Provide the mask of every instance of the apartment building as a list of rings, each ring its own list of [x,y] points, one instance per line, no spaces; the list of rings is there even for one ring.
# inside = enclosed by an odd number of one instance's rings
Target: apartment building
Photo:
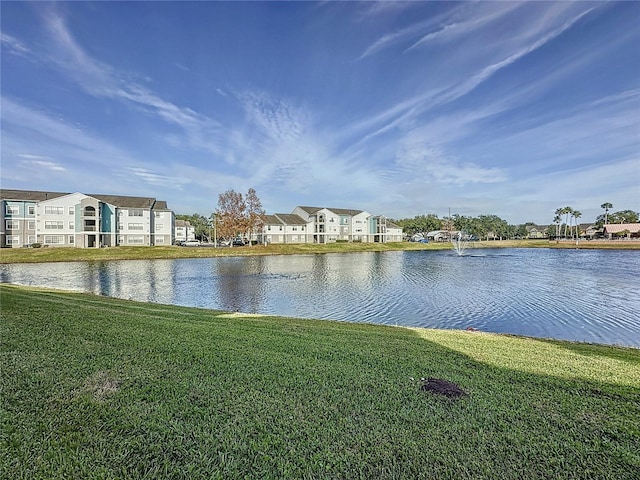
[[[189,221],[185,220],[175,220],[175,242],[183,242],[193,240],[195,240],[195,228],[191,225]]]
[[[281,214],[267,215],[266,220],[262,233],[262,241],[268,243],[330,243],[339,241],[354,242],[391,242],[402,241],[403,236],[402,229],[388,221],[385,216],[373,215],[366,211],[359,210],[319,207],[296,206],[291,214]]]
[[[95,248],[103,246],[130,245],[171,245],[174,239],[175,215],[167,206],[166,201],[159,201],[154,198],[125,196],[17,190],[0,190],[0,247],[20,247],[38,244],[55,247]]]

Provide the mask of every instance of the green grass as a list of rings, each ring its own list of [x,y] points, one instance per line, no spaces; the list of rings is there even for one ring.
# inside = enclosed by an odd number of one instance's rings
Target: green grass
[[[95,478],[310,478],[339,478],[634,479],[640,478],[640,350],[458,331],[444,331],[257,316],[125,301],[83,294],[46,291],[4,285],[0,287],[1,315],[1,412],[0,477],[18,479]],[[469,395],[456,401],[420,390],[420,377],[443,378],[457,383]]]
[[[414,250],[432,250],[451,249],[451,245],[447,243],[438,243],[425,244],[409,242],[387,243],[356,243],[306,244],[272,245],[266,246],[260,245],[229,248],[161,246],[148,247],[144,246],[132,247],[125,246],[96,249],[64,248],[8,248],[0,249],[0,263],[22,263],[119,260],[140,259],[196,258],[201,257],[259,255],[305,254],[326,253],[345,253],[375,251]]]
[[[342,253],[409,250],[452,250],[452,245],[447,242],[432,242],[428,244],[409,242],[383,243],[364,243],[355,242],[349,243],[311,244],[263,245],[229,248],[160,246],[150,247],[143,246],[133,247],[126,246],[95,249],[65,248],[0,248],[0,264],[15,263],[63,262],[74,261],[99,261],[141,259],[163,259],[226,256]],[[575,241],[550,242],[546,240],[504,240],[502,241],[480,241],[471,243],[471,248],[565,248],[632,249],[640,249],[640,241],[580,241],[576,248]]]

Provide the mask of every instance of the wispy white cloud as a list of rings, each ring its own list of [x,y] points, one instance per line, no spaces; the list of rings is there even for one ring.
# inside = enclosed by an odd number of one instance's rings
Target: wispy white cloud
[[[481,2],[474,6],[473,10],[468,9],[464,18],[458,21],[452,20],[442,25],[438,29],[423,36],[404,51],[407,52],[431,42],[448,42],[460,37],[472,35],[478,30],[502,19],[506,16],[511,14],[516,10],[522,7],[523,3],[517,2]]]
[[[19,154],[18,157],[22,159],[22,164],[29,166],[33,166],[43,168],[55,172],[63,172],[67,170],[65,168],[48,157],[40,155],[26,154]]]
[[[167,123],[180,127],[184,133],[184,142],[191,146],[218,154],[220,150],[216,139],[220,124],[216,120],[162,98],[143,86],[130,80],[128,75],[118,71],[112,67],[91,57],[77,42],[68,28],[65,19],[54,9],[45,9],[43,15],[45,23],[53,41],[51,45],[52,51],[48,58],[54,64],[70,78],[74,80],[85,92],[93,96],[119,100],[142,109]]]
[[[16,55],[23,56],[27,55],[30,51],[25,44],[21,42],[17,39],[5,33],[0,33],[0,41],[3,47],[5,47],[9,53]]]

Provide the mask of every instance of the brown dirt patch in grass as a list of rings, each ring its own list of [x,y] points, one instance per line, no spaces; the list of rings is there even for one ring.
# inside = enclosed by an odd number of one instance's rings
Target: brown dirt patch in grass
[[[104,400],[115,393],[119,390],[120,382],[116,379],[112,377],[108,371],[101,370],[86,379],[84,385],[80,389],[73,391],[77,395],[87,393],[91,394],[94,400],[100,402]]]

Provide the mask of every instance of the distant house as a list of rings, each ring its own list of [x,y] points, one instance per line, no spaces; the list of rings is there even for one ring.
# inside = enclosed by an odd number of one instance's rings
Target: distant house
[[[458,230],[453,231],[445,230],[437,230],[435,231],[431,231],[426,234],[425,238],[430,241],[441,242],[448,242],[453,239],[462,238],[463,240],[467,240],[469,236]]]
[[[527,238],[532,239],[539,239],[548,237],[548,232],[549,226],[543,225],[528,225],[524,227],[527,232]]]
[[[186,241],[195,240],[195,228],[191,225],[189,221],[185,220],[175,220],[175,229],[174,242],[184,242]]]
[[[615,237],[638,238],[640,237],[640,223],[624,223],[620,224],[612,224],[604,225],[603,230],[605,237],[610,239]]]
[[[593,238],[599,231],[598,227],[596,225],[587,223],[585,224],[579,224],[578,226],[579,232],[579,236],[583,238]]]
[[[155,198],[75,193],[47,192],[17,190],[0,190],[0,247],[19,247],[38,244],[54,247],[97,248],[101,246],[130,245],[169,245],[173,242],[175,216],[164,201],[159,201]]]

